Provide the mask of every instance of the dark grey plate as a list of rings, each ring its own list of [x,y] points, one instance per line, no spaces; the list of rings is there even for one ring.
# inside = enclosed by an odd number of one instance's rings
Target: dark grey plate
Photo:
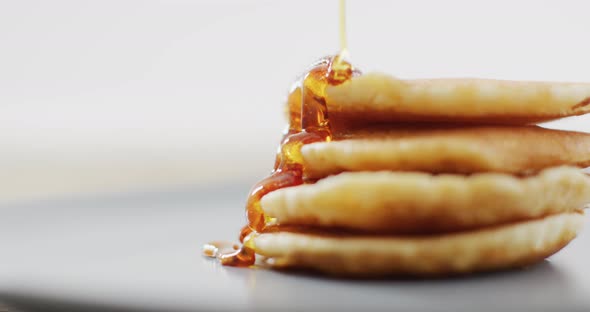
[[[562,252],[537,266],[524,270],[440,280],[342,280],[310,275],[223,267],[201,256],[201,244],[214,239],[234,239],[243,221],[243,202],[248,188],[246,184],[205,189],[190,189],[144,194],[130,194],[105,198],[87,198],[0,207],[0,301],[11,310],[67,310],[78,311],[99,310],[176,311],[221,310],[227,311],[258,310],[278,311],[298,310],[481,311],[590,311],[590,236],[587,231]]]

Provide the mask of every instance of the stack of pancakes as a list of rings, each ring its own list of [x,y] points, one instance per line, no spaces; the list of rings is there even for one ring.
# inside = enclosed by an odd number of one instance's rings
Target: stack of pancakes
[[[306,179],[318,182],[276,190],[266,195],[261,202],[264,212],[278,221],[283,230],[259,235],[255,240],[257,253],[266,257],[271,265],[280,268],[307,268],[340,275],[377,276],[391,274],[429,275],[465,273],[525,266],[544,259],[567,245],[578,233],[584,223],[582,210],[590,200],[590,178],[581,169],[590,165],[590,134],[546,129],[530,124],[590,112],[590,84],[527,82],[467,79],[415,80],[403,81],[384,75],[370,74],[354,78],[342,85],[327,88],[327,103],[333,134],[333,141],[306,145],[302,149]]]

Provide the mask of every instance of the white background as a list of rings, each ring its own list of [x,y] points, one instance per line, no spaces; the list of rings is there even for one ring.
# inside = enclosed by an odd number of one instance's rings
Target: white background
[[[315,59],[338,50],[337,1],[198,1],[194,0],[98,1],[71,0],[35,1],[0,1],[0,201],[17,200],[209,183],[219,184],[234,181],[253,181],[266,174],[272,165],[275,149],[284,125],[282,114],[284,99],[292,80]],[[403,78],[455,76],[513,79],[590,81],[590,1],[458,1],[352,1],[348,2],[348,38],[352,62],[363,71],[383,71]],[[574,118],[552,125],[561,128],[590,131],[589,118]]]

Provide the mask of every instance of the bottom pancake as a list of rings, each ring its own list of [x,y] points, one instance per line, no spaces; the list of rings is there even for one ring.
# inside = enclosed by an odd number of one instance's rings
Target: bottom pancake
[[[431,236],[395,236],[374,237],[327,235],[317,235],[283,232],[261,234],[255,240],[257,253],[270,259],[266,262],[276,268],[292,268],[311,269],[335,275],[364,277],[394,275],[438,275],[459,274],[521,267],[535,263],[557,252],[569,243],[577,234],[583,225],[583,214],[576,212],[558,214],[539,219],[460,233]]]

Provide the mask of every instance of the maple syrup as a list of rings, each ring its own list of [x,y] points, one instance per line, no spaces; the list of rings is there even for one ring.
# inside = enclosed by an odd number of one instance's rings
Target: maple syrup
[[[287,106],[289,118],[289,127],[282,140],[277,154],[273,171],[269,176],[256,184],[252,189],[247,200],[246,209],[247,224],[240,232],[241,247],[236,249],[222,251],[222,243],[216,242],[206,244],[203,249],[205,255],[211,257],[217,257],[223,265],[238,266],[252,266],[255,261],[255,251],[254,238],[260,233],[277,231],[281,225],[276,224],[276,220],[265,215],[260,204],[262,197],[271,192],[282,188],[299,185],[305,183],[303,160],[301,153],[301,147],[306,144],[331,141],[332,135],[325,97],[325,90],[328,85],[338,85],[359,74],[346,60],[347,54],[345,30],[345,22],[344,1],[340,0],[340,28],[341,50],[337,56],[325,57],[314,64],[304,76],[295,83],[288,97]]]

